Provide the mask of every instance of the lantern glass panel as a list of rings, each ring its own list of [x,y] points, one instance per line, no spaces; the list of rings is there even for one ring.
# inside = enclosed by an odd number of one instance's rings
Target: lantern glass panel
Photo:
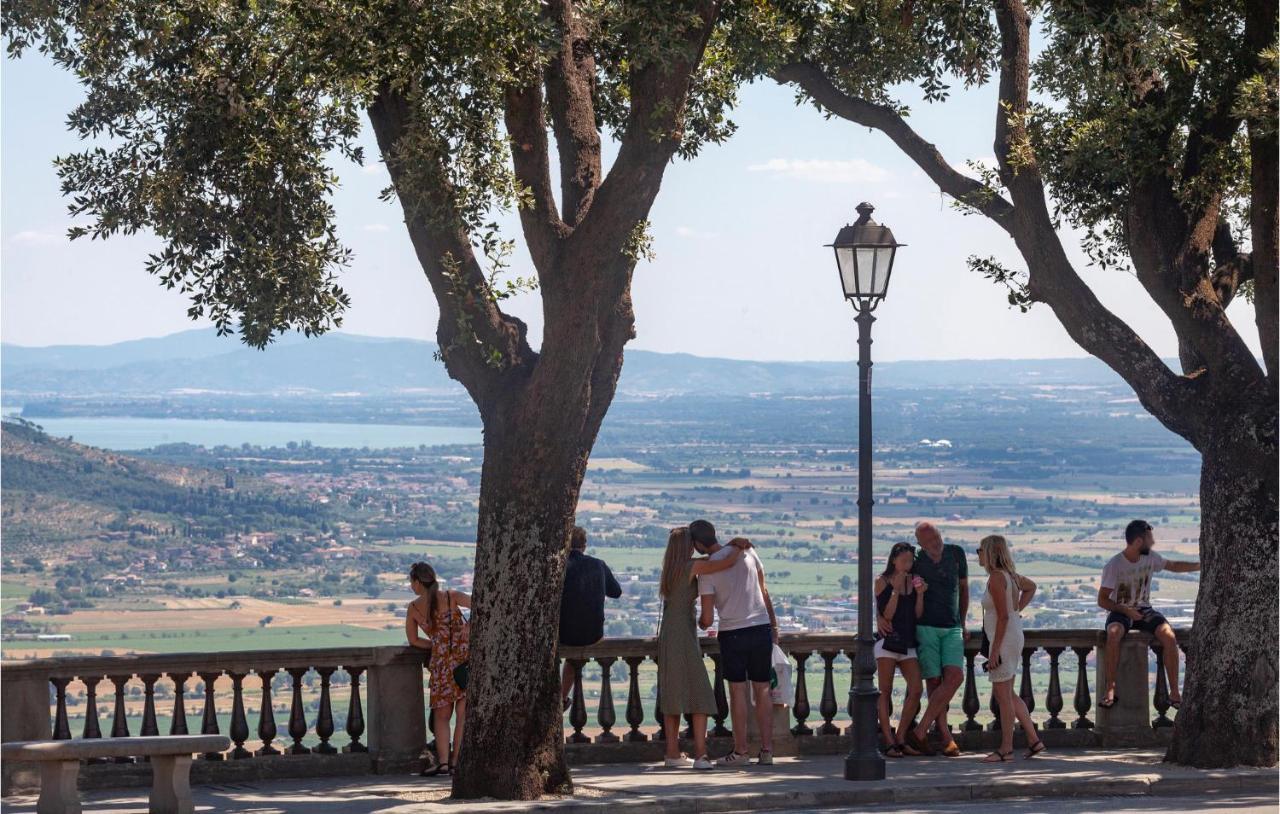
[[[862,297],[870,296],[875,293],[874,287],[876,272],[876,262],[877,250],[871,247],[859,247],[856,249],[857,255],[857,294]]]
[[[846,297],[857,296],[857,289],[855,277],[855,262],[853,249],[848,247],[840,247],[836,249],[836,254],[843,287]]]
[[[881,247],[876,250],[878,255],[877,264],[876,280],[875,281],[876,289],[873,293],[877,296],[882,296],[886,295],[889,274],[894,254],[894,247]]]

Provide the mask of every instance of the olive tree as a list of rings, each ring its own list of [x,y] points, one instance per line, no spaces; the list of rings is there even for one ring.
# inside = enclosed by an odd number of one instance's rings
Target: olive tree
[[[669,0],[624,3],[607,0],[470,0],[465,3],[253,0],[249,2],[106,0],[13,0],[3,10],[10,55],[35,47],[80,78],[87,96],[68,118],[71,129],[97,144],[57,162],[79,237],[150,231],[163,243],[146,270],[190,297],[190,312],[260,348],[284,330],[317,334],[338,325],[349,300],[337,277],[351,256],[335,235],[335,161],[364,161],[358,139],[366,117],[392,181],[384,196],[397,202],[423,275],[439,306],[438,355],[478,406],[484,429],[465,747],[452,785],[456,797],[528,798],[572,789],[564,755],[555,648],[566,544],[590,450],[612,399],[634,322],[630,291],[634,265],[648,250],[647,219],[667,165],[732,132],[724,114],[741,74],[735,54],[754,49],[764,6]],[[532,279],[503,277],[514,242],[498,230],[496,214],[515,209],[535,274]],[[512,292],[539,289],[545,325],[539,349],[530,346],[525,323],[502,309]],[[606,169],[601,142],[615,139],[617,156]]]
[[[1047,305],[1076,343],[1120,374],[1150,414],[1201,452],[1201,581],[1188,656],[1188,674],[1168,759],[1200,767],[1277,764],[1277,265],[1276,4],[1270,0],[1230,0],[1209,4],[1132,0],[1113,2],[995,0],[989,5],[939,1],[885,5],[872,2],[801,4],[766,71],[829,114],[883,133],[965,212],[986,217],[1012,237],[1026,267],[1011,269],[991,258],[970,257],[970,266],[1005,288],[1012,306]],[[999,91],[994,117],[995,169],[959,170],[909,122],[908,112],[891,91],[902,81],[917,81],[930,103],[946,99],[948,82],[983,83],[994,73]],[[1172,327],[1179,342],[1179,369],[1171,369],[1126,322],[1109,310],[1083,280],[1063,244],[1065,226],[1075,227],[1091,264],[1131,271]],[[1238,295],[1250,299],[1264,358],[1256,358],[1225,310]],[[1042,37],[1033,49],[1033,21]]]

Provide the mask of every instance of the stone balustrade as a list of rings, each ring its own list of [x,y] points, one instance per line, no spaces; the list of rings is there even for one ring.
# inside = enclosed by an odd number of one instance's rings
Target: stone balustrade
[[[198,734],[227,734],[233,743],[227,752],[204,755],[193,770],[193,782],[270,777],[403,772],[417,767],[427,739],[425,653],[405,647],[377,647],[44,659],[3,662],[0,730],[2,741],[132,736],[126,688],[141,685],[140,737],[160,735],[159,712],[168,713],[167,734],[196,734],[187,705],[199,705]],[[1109,710],[1095,707],[1093,691],[1106,682],[1102,630],[1027,630],[1018,693],[1035,715],[1047,745],[1122,747],[1161,743],[1172,725],[1166,680],[1159,668],[1152,686],[1149,650],[1159,649],[1150,636],[1133,632],[1124,640],[1117,679],[1119,703]],[[641,691],[655,680],[656,639],[608,638],[590,647],[564,649],[559,655],[574,667],[576,678],[566,726],[566,749],[572,762],[657,760],[664,735],[656,704],[662,687]],[[785,634],[780,643],[794,665],[789,734],[798,753],[836,752],[848,749],[847,679],[857,640],[850,633]],[[980,633],[966,643],[966,682],[951,706],[950,723],[962,748],[986,748],[996,739],[995,700],[975,663]],[[715,638],[703,639],[718,709],[710,728],[713,739],[731,736],[727,697]],[[85,786],[120,785],[146,781],[147,772],[119,765],[84,767]],[[83,725],[73,734],[68,713],[68,687],[83,686]],[[29,785],[33,775],[20,764],[4,766],[5,790]],[[109,732],[105,734],[96,700],[105,682],[114,698]],[[335,729],[333,687],[346,687],[344,723]],[[246,678],[259,688],[257,710],[245,701]],[[624,674],[625,702],[616,701],[614,672]],[[588,664],[597,667],[596,688],[588,688],[583,673]],[[288,697],[288,713],[277,720],[276,697]],[[221,733],[218,698],[229,725]],[[1070,710],[1062,686],[1072,684]],[[989,698],[984,706],[980,686],[985,684]],[[1091,685],[1089,660],[1095,661]]]

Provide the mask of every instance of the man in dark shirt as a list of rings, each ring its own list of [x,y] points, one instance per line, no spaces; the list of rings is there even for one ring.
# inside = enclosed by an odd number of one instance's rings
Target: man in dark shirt
[[[960,752],[947,726],[946,719],[950,701],[964,681],[965,659],[964,655],[965,633],[964,627],[969,603],[967,562],[961,546],[945,544],[939,530],[929,522],[920,522],[915,530],[919,546],[913,572],[929,585],[924,597],[924,613],[917,621],[916,633],[919,666],[928,688],[928,705],[916,728],[907,734],[906,743],[918,752],[933,754],[925,739],[930,723],[937,720],[945,756],[958,756]]]
[[[604,637],[604,597],[616,599],[622,596],[621,587],[604,561],[585,554],[587,535],[583,528],[575,525],[570,536],[570,550],[566,566],[560,613],[559,640],[562,646],[590,646]],[[566,660],[562,675],[562,695],[567,708],[573,684],[574,672]]]

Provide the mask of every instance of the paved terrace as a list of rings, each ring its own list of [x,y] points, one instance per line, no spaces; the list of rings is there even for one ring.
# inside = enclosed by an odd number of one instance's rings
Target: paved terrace
[[[1083,809],[1083,798],[1129,798],[1099,801],[1101,810],[1113,811],[1135,802],[1150,810],[1187,810],[1190,800],[1204,798],[1236,810],[1275,810],[1278,793],[1275,769],[1197,770],[1163,764],[1158,750],[1115,751],[1060,749],[1032,760],[999,765],[982,764],[980,752],[956,758],[917,758],[891,761],[886,781],[859,784],[842,779],[843,761],[837,755],[779,759],[773,767],[703,772],[664,769],[655,764],[582,766],[574,769],[577,797],[548,799],[535,804],[449,800],[448,780],[408,776],[261,781],[195,788],[196,811],[268,814],[457,814],[461,812],[547,811],[562,814],[609,811],[629,814],[859,808],[874,805],[879,809],[938,809],[940,804],[1032,800],[1027,810]],[[87,792],[83,811],[116,814],[147,811],[146,790]],[[35,796],[4,797],[4,810],[13,814],[35,813]]]

